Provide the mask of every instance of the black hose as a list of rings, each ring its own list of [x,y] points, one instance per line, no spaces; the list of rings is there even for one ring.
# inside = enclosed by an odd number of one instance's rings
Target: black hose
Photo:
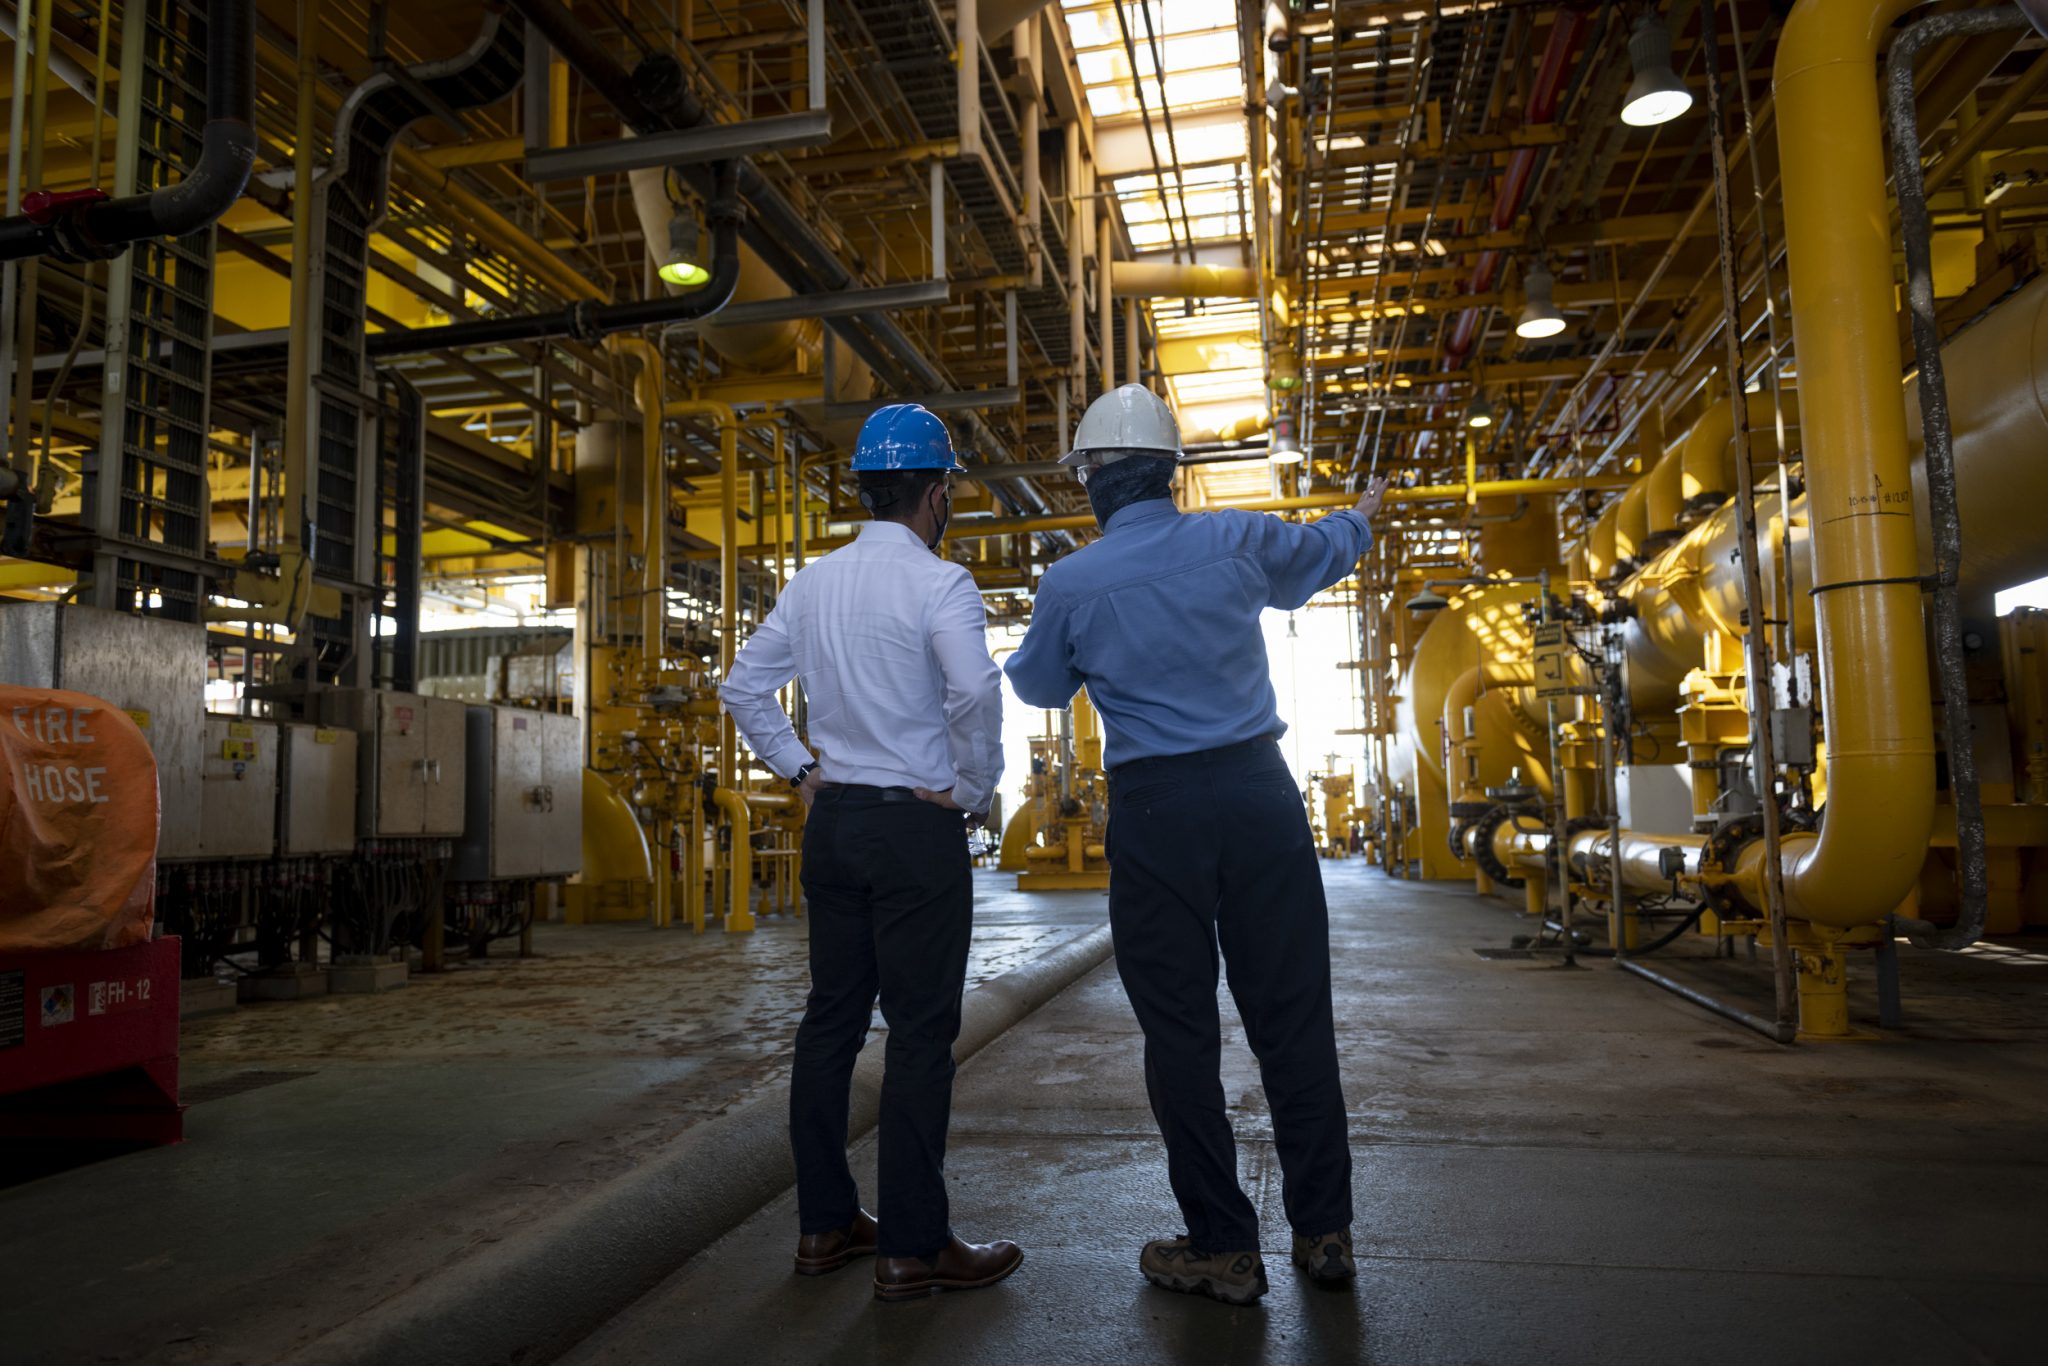
[[[1696,926],[1708,908],[1703,905],[1696,908],[1669,931],[1649,943],[1625,949],[1625,956],[1633,957],[1651,954],[1667,947]],[[1618,954],[1615,948],[1588,948],[1582,947],[1575,950],[1579,955],[1593,957],[1614,957]]]
[[[238,200],[247,182],[257,148],[253,125],[255,0],[208,0],[205,45],[207,120],[201,132],[201,155],[178,184],[117,199],[66,196],[49,205],[0,220],[0,260],[47,255],[70,261],[112,259],[138,239],[185,236],[211,226]]]
[[[1987,851],[1980,789],[1973,744],[1962,621],[1957,583],[1962,536],[1956,489],[1951,420],[1934,303],[1930,223],[1922,165],[1913,72],[1918,51],[1934,41],[2028,26],[2028,18],[2015,6],[1940,14],[1915,24],[1897,36],[1888,54],[1886,90],[1893,168],[1907,262],[1907,299],[1911,311],[1934,554],[1934,639],[1943,706],[1951,793],[1956,812],[1958,861],[1961,883],[1959,919],[1950,927],[1913,933],[1913,941],[1923,947],[1960,951],[1982,936],[1988,905]]]

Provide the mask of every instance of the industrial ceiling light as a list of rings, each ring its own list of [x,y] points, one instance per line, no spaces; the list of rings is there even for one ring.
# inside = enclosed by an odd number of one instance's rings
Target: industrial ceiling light
[[[1272,465],[1291,465],[1301,463],[1305,457],[1291,418],[1276,416],[1272,421],[1269,441],[1268,458]]]
[[[702,264],[701,235],[696,219],[688,214],[678,214],[670,221],[667,251],[657,273],[662,280],[676,286],[699,286],[709,280],[709,270]]]
[[[1671,65],[1671,34],[1662,16],[1648,12],[1637,19],[1628,44],[1634,76],[1620,116],[1623,122],[1632,126],[1655,126],[1682,116],[1693,104],[1693,96]]]
[[[1494,423],[1494,411],[1483,391],[1476,394],[1466,411],[1465,420],[1467,426],[1475,429],[1489,427]]]
[[[1553,301],[1554,277],[1540,256],[1533,261],[1524,276],[1526,302],[1516,325],[1516,335],[1526,339],[1539,339],[1554,336],[1566,329],[1566,320]]]
[[[1449,600],[1439,593],[1425,586],[1422,590],[1408,600],[1405,605],[1407,610],[1422,613],[1439,611],[1449,607]]]

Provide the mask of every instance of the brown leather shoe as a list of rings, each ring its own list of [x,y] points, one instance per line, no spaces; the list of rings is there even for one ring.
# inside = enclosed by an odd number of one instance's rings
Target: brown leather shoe
[[[872,1216],[860,1209],[851,1224],[843,1229],[804,1235],[800,1238],[794,1260],[794,1270],[801,1275],[822,1275],[841,1268],[857,1257],[873,1255],[877,1248],[877,1226]]]
[[[1014,1272],[1023,1260],[1023,1250],[1012,1242],[1000,1241],[986,1245],[970,1245],[955,1237],[931,1260],[909,1257],[878,1257],[875,1269],[875,1298],[883,1300],[907,1300],[940,1292],[981,1288],[997,1283]]]

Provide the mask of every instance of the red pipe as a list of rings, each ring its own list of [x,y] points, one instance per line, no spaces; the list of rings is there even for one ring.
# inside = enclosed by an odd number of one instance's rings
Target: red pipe
[[[1523,126],[1547,125],[1555,120],[1571,56],[1587,26],[1586,16],[1574,8],[1560,10],[1541,60],[1524,113]],[[1490,222],[1494,232],[1510,228],[1521,211],[1538,156],[1538,148],[1526,147],[1514,150],[1499,181]],[[1464,310],[1457,319],[1445,349],[1446,367],[1454,369],[1461,365],[1473,346],[1483,309],[1473,308]],[[1496,248],[1481,252],[1468,282],[1467,294],[1486,293],[1496,281],[1505,253]]]

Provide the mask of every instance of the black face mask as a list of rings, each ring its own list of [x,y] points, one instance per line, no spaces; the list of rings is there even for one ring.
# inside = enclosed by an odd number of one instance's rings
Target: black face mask
[[[951,502],[951,490],[949,485],[942,484],[943,495],[943,510],[940,512],[935,530],[926,544],[929,550],[935,551],[942,539],[950,520]]]

